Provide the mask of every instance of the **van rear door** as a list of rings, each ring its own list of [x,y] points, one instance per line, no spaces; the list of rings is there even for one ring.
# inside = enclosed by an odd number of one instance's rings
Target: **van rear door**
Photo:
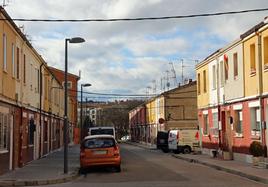
[[[169,131],[168,144],[168,148],[171,150],[177,150],[178,144],[178,135],[179,131],[177,130],[171,130]]]

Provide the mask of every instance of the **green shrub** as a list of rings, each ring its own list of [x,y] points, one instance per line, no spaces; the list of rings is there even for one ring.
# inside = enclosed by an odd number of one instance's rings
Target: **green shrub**
[[[260,142],[256,141],[253,141],[250,145],[249,150],[250,154],[251,154],[255,157],[263,156],[264,152],[263,148]]]

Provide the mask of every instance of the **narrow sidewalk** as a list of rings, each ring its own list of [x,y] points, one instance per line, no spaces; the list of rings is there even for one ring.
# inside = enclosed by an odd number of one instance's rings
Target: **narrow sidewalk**
[[[179,159],[193,163],[201,164],[215,169],[223,171],[243,177],[259,182],[266,184],[268,184],[268,169],[255,167],[251,164],[248,163],[231,160],[224,160],[216,158],[213,158],[208,155],[200,154],[173,154],[172,152],[172,156]],[[152,146],[148,146],[146,145],[133,142],[128,142],[129,144],[141,147],[148,149],[152,149]]]
[[[31,162],[22,168],[17,169],[0,176],[0,186],[25,186],[42,185],[62,183],[75,179],[78,175],[79,165],[80,165],[79,160],[79,152],[80,150],[79,145],[69,146],[68,153],[68,167],[69,171],[68,174],[64,174],[63,170],[64,166],[64,152],[63,148],[50,154],[45,157]]]

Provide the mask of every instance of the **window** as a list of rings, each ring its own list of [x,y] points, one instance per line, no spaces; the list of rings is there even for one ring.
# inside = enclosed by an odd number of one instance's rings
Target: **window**
[[[30,78],[29,77],[30,81],[29,80],[30,83],[30,87],[32,91],[33,87],[33,83],[34,79],[33,74],[34,76],[33,69],[33,64],[30,64],[30,65],[29,74],[30,72],[29,76]]]
[[[212,112],[212,119],[213,117],[212,121],[213,125],[212,123],[213,128],[210,129],[211,134],[215,136],[218,136],[219,135],[218,122],[218,112],[214,112],[213,114]]]
[[[40,84],[39,86],[40,82],[39,84],[40,80],[39,75],[40,77],[39,69],[35,69],[38,71],[36,71],[37,77],[36,81],[37,79],[37,87],[36,85],[37,89],[37,93],[39,93],[40,88]]]
[[[218,113],[216,112],[214,113],[213,114],[213,126],[214,128],[218,128]]]
[[[3,35],[3,69],[6,73],[7,71],[7,38],[5,32]]]
[[[263,49],[264,53],[264,69],[268,69],[268,37],[265,37],[264,40],[264,51]]]
[[[68,89],[72,89],[72,82],[70,81],[67,82],[67,87]],[[64,85],[65,83],[63,80],[62,84],[63,88],[66,86]]]
[[[17,67],[16,65],[17,71],[17,79],[20,79],[20,50],[17,46]]]
[[[229,80],[228,79],[229,66],[228,62],[228,58],[229,57],[225,56],[224,61],[224,71],[225,81]]]
[[[198,93],[199,95],[201,91],[200,84],[200,73],[198,73]]]
[[[260,132],[261,123],[260,118],[260,109],[258,107],[254,107],[250,109],[250,115],[251,121],[250,119],[251,125],[251,129],[252,135],[261,135],[259,134]]]
[[[224,83],[224,65],[222,60],[220,63],[220,75],[221,83],[221,87],[223,87]]]
[[[242,111],[240,110],[235,110],[234,119],[234,124],[236,133],[241,134],[243,133],[243,118]]]
[[[35,127],[34,120],[32,117],[29,122],[29,132],[28,136],[29,134],[28,139],[29,137],[28,143],[29,145],[33,145],[34,143],[34,135]]]
[[[12,42],[12,77],[15,78],[16,71],[15,64],[15,46]]]
[[[203,115],[203,121],[204,119],[203,123],[204,121],[203,133],[204,135],[208,135],[208,129],[209,125],[208,120],[208,115],[206,114]]]
[[[251,74],[255,74],[256,72],[256,62],[255,55],[256,57],[255,50],[255,44],[251,44],[250,47],[250,72]]]
[[[216,89],[216,65],[213,65],[212,69],[213,73],[213,81],[212,79],[213,83],[213,89]]]
[[[26,56],[24,53],[23,58],[23,83],[26,83]]]
[[[1,113],[0,114],[0,150],[7,150],[8,146],[7,148],[8,142],[8,115]]]
[[[233,58],[234,72],[234,79],[236,79],[238,75],[238,57],[237,53],[235,53],[233,54]]]
[[[206,70],[203,70],[203,90],[205,94],[207,92],[206,83]]]
[[[47,142],[48,140],[48,125],[46,120],[44,123],[43,133],[44,135],[44,142]]]

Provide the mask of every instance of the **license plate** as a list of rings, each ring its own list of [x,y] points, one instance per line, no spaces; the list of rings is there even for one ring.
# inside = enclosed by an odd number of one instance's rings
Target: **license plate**
[[[107,151],[103,150],[100,150],[92,152],[96,155],[102,155],[107,154]]]

